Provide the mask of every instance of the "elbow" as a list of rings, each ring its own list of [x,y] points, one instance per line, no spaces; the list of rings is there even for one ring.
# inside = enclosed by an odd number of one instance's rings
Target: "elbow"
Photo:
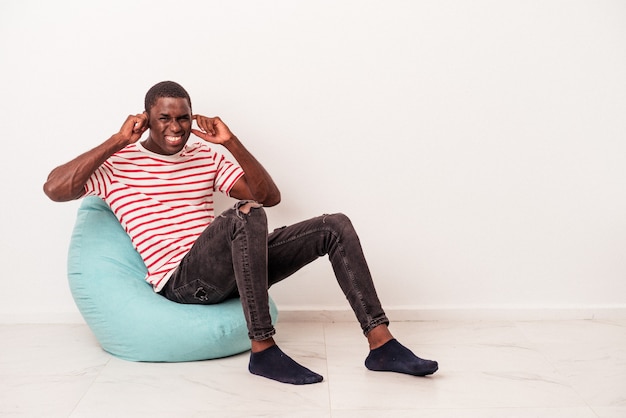
[[[272,207],[278,205],[281,201],[281,195],[279,191],[276,191],[276,192],[272,194],[267,196],[261,203],[262,203],[264,207]]]
[[[43,191],[49,199],[55,202],[64,202],[76,199],[81,196],[79,194],[76,196],[71,196],[65,193],[58,187],[52,182],[49,179],[43,186]]]
[[[46,195],[47,197],[53,201],[58,202],[60,201],[60,197],[57,194],[55,189],[53,185],[52,186],[48,180],[43,186],[43,191]]]
[[[57,202],[63,201],[61,188],[60,187],[60,183],[58,180],[57,172],[58,168],[51,171],[46,180],[43,186],[43,191],[50,200]]]
[[[265,207],[271,207],[276,206],[281,202],[280,197],[277,197],[279,198],[270,201],[264,204]]]

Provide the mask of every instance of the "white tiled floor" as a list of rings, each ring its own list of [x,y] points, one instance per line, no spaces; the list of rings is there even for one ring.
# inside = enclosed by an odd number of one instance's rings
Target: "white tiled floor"
[[[281,384],[247,373],[247,353],[224,359],[190,363],[164,364],[126,362],[112,357],[100,349],[88,328],[83,325],[0,325],[0,417],[276,417],[377,417],[478,418],[541,417],[560,418],[626,417],[626,319],[610,321],[401,322],[392,324],[391,328],[396,337],[420,356],[439,360],[441,370],[431,377],[423,378],[367,371],[362,365],[368,349],[355,323],[278,323],[277,341],[284,350],[301,363],[325,376],[321,384],[301,387]]]

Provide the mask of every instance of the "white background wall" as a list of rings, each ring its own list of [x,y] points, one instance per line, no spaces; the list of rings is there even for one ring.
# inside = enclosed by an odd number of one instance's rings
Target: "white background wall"
[[[118,130],[127,114],[142,112],[144,92],[156,82],[170,78],[183,84],[191,94],[196,113],[221,116],[269,170],[283,191],[283,204],[268,211],[272,228],[325,212],[342,211],[350,215],[360,234],[383,301],[389,310],[457,309],[462,312],[516,309],[597,314],[611,309],[624,313],[626,299],[626,1],[353,0],[291,1],[62,1],[0,0],[0,108],[3,151],[0,157],[2,276],[0,288],[0,317],[7,321],[50,320],[77,315],[66,281],[66,253],[78,203],[59,204],[48,201],[40,189],[51,168],[98,144]],[[282,309],[332,309],[347,306],[334,280],[328,261],[319,261],[271,291]]]

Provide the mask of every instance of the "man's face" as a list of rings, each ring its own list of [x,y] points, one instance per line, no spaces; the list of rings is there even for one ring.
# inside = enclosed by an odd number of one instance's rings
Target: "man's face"
[[[185,145],[191,133],[192,119],[192,115],[190,106],[187,100],[183,98],[166,98],[159,98],[155,104],[150,110],[148,124],[150,131],[148,139],[143,142],[144,147],[153,152],[165,155],[170,155],[178,153]]]

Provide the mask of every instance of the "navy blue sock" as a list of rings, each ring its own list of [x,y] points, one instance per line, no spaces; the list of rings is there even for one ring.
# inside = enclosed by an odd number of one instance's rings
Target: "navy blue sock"
[[[256,353],[251,353],[249,365],[249,371],[254,374],[285,383],[300,385],[316,383],[323,381],[324,377],[302,366],[281,351],[277,345]]]
[[[365,361],[365,365],[369,370],[378,371],[388,371],[413,375],[418,376],[425,376],[433,373],[438,370],[438,363],[434,361],[422,359],[418,357],[410,350],[399,343],[396,339],[392,339],[382,346],[372,350]]]

